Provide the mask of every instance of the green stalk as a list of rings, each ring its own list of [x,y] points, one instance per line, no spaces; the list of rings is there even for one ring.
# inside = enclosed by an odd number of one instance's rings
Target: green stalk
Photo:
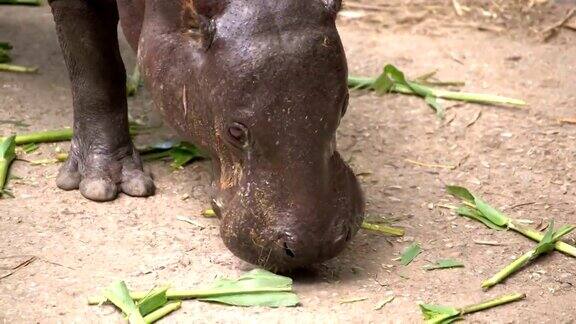
[[[235,294],[246,294],[270,292],[292,292],[292,287],[261,287],[263,288],[243,289],[219,289],[219,288],[204,290],[169,290],[165,293],[168,299],[174,299],[178,300],[189,299],[207,298]],[[130,297],[135,300],[143,299],[150,292],[146,291],[139,291],[137,292],[130,292]],[[91,297],[87,300],[89,305],[97,305],[105,302],[108,300],[103,297]]]
[[[401,228],[397,228],[379,224],[375,224],[366,222],[362,222],[361,228],[382,233],[393,236],[404,236],[405,234],[405,230]]]
[[[532,229],[518,225],[514,221],[510,221],[507,227],[533,240],[539,242],[543,240],[544,234]],[[576,258],[576,247],[573,246],[561,241],[557,241],[555,244],[555,249],[561,252]]]
[[[0,0],[0,5],[16,5],[35,6],[39,6],[43,3],[42,2],[41,0]]]
[[[32,133],[16,135],[16,145],[21,145],[33,143],[39,144],[40,143],[51,143],[56,142],[67,141],[71,140],[73,136],[73,132],[72,128],[64,128],[55,130],[41,131]],[[143,129],[140,127],[131,125],[129,130],[131,135],[135,135],[140,133]],[[4,140],[5,138],[0,137],[0,140]]]
[[[0,63],[0,71],[8,72],[21,73],[34,73],[38,71],[38,67],[28,67],[17,65],[10,64]]]
[[[16,145],[20,145],[32,143],[47,143],[64,141],[68,141],[72,139],[73,131],[71,128],[65,128],[63,129],[53,130],[37,132],[27,134],[17,135],[16,138]]]
[[[461,315],[469,314],[502,305],[524,299],[526,296],[526,294],[517,293],[513,293],[499,297],[477,304],[464,307],[459,310]]]
[[[459,101],[472,102],[486,104],[500,104],[522,106],[526,105],[525,101],[519,99],[509,98],[501,96],[486,94],[464,92],[452,91],[431,88],[414,82],[409,82],[410,85],[419,92],[425,93],[429,96],[451,100]],[[351,88],[371,88],[374,82],[376,82],[376,78],[348,76],[348,86]],[[417,94],[417,92],[404,85],[395,83],[389,91],[404,94]]]
[[[482,283],[482,288],[487,289],[503,281],[512,274],[517,271],[531,260],[535,256],[536,250],[531,250],[524,254],[501,270],[489,279]]]
[[[172,301],[174,302],[169,302],[167,303],[162,307],[149,314],[144,317],[144,321],[147,323],[153,323],[159,320],[167,315],[172,312],[179,309],[181,306],[182,302],[180,301]]]

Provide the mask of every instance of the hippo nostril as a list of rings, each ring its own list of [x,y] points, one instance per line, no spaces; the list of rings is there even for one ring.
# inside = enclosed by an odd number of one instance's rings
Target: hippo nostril
[[[221,208],[222,204],[217,201],[216,199],[212,199],[211,204],[213,210],[215,214],[219,217],[221,217],[221,212],[222,212]]]
[[[347,229],[345,240],[346,242],[350,241],[351,237],[352,239],[352,234],[351,229]]]
[[[292,258],[296,257],[295,256],[294,252],[289,248],[286,242],[285,241],[283,245],[284,249],[284,250],[286,254],[287,255]]]

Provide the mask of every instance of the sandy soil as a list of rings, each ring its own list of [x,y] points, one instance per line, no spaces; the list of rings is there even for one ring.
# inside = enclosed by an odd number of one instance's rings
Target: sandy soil
[[[457,17],[448,1],[420,1],[382,1],[377,11],[373,0],[360,11],[353,1],[338,22],[353,75],[376,75],[385,63],[394,63],[414,77],[438,68],[440,79],[466,81],[465,89],[522,98],[531,103],[526,110],[451,103],[445,120],[439,120],[421,99],[396,95],[378,96],[365,92],[353,92],[348,112],[339,131],[340,150],[361,176],[370,215],[388,219],[392,224],[406,228],[408,234],[399,240],[362,231],[342,255],[307,272],[293,274],[303,306],[289,309],[237,308],[189,301],[165,322],[348,322],[420,322],[419,301],[461,306],[508,292],[527,293],[525,301],[469,316],[467,320],[480,323],[570,323],[576,321],[576,260],[554,252],[487,292],[480,290],[481,281],[535,244],[512,232],[494,232],[478,224],[456,216],[436,205],[451,202],[444,190],[445,183],[468,186],[513,217],[532,220],[536,225],[554,218],[558,223],[576,223],[574,204],[576,173],[576,126],[557,123],[559,118],[576,117],[576,33],[567,29],[545,44],[538,31],[564,16],[567,7],[547,7],[499,15],[492,4]],[[146,165],[155,175],[158,194],[145,200],[123,196],[111,203],[100,204],[84,200],[78,192],[62,192],[53,185],[58,165],[34,166],[18,160],[12,174],[23,178],[9,183],[16,198],[0,200],[0,257],[32,255],[39,259],[0,282],[0,323],[52,323],[121,322],[121,316],[111,307],[88,307],[85,299],[119,277],[136,289],[148,289],[156,283],[170,282],[177,287],[192,287],[220,276],[235,276],[253,267],[231,256],[218,237],[218,221],[200,217],[201,211],[209,206],[210,162],[199,162],[173,173],[166,162],[158,161]],[[71,124],[69,85],[48,8],[0,8],[0,39],[13,42],[15,62],[41,67],[39,75],[0,74],[0,120],[24,121],[27,127],[3,123],[0,134],[58,128]],[[145,93],[130,101],[132,116],[158,125],[159,121]],[[415,240],[425,251],[407,268],[394,260],[406,246]],[[428,272],[421,266],[441,258],[454,258],[464,261],[466,268]],[[48,158],[58,146],[67,150],[67,143],[47,145],[24,159]],[[173,135],[164,130],[137,138],[138,143],[152,143]],[[406,160],[457,166],[454,170],[418,166]],[[381,310],[373,310],[375,304],[393,294],[397,298]],[[0,267],[13,266],[24,258],[0,259]],[[193,218],[199,227],[176,220],[177,215]],[[366,296],[365,301],[340,305],[341,300]],[[498,246],[477,245],[474,239],[500,242]],[[134,58],[124,43],[125,60],[132,66]]]

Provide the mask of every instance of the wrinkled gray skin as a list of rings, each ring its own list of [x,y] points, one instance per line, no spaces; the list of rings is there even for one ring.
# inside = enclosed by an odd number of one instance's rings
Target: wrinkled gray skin
[[[348,104],[346,59],[335,25],[335,17],[340,5],[340,0],[118,0],[117,4],[125,34],[134,49],[138,51],[138,60],[147,86],[166,120],[183,136],[203,148],[212,158],[215,173],[213,207],[221,221],[221,235],[227,247],[240,258],[270,269],[283,271],[326,260],[338,254],[358,230],[364,216],[364,202],[356,177],[336,151],[335,132]],[[58,179],[58,186],[64,189],[78,189],[89,199],[104,201],[115,198],[119,190],[134,196],[148,196],[154,193],[153,181],[142,172],[142,163],[129,138],[124,90],[125,72],[119,55],[116,31],[118,19],[115,1],[53,0],[51,4],[72,82],[74,102],[74,137],[70,159],[62,169]]]

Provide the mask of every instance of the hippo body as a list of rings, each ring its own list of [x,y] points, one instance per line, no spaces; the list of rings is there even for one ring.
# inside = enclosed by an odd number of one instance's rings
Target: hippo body
[[[113,200],[120,191],[132,196],[148,196],[154,193],[154,182],[142,170],[142,163],[129,137],[125,88],[125,70],[118,50],[117,25],[120,19],[126,37],[133,49],[138,52],[138,61],[146,85],[157,107],[180,135],[203,148],[213,160],[215,193],[212,205],[221,222],[221,235],[227,247],[237,256],[249,262],[274,270],[288,270],[331,258],[340,253],[359,228],[364,216],[364,201],[357,179],[336,150],[335,132],[348,104],[346,59],[335,25],[335,18],[340,6],[339,0],[75,0],[51,0],[51,4],[61,45],[72,83],[74,114],[74,133],[70,157],[60,171],[57,181],[59,187],[66,190],[79,189],[84,197],[98,201]]]

